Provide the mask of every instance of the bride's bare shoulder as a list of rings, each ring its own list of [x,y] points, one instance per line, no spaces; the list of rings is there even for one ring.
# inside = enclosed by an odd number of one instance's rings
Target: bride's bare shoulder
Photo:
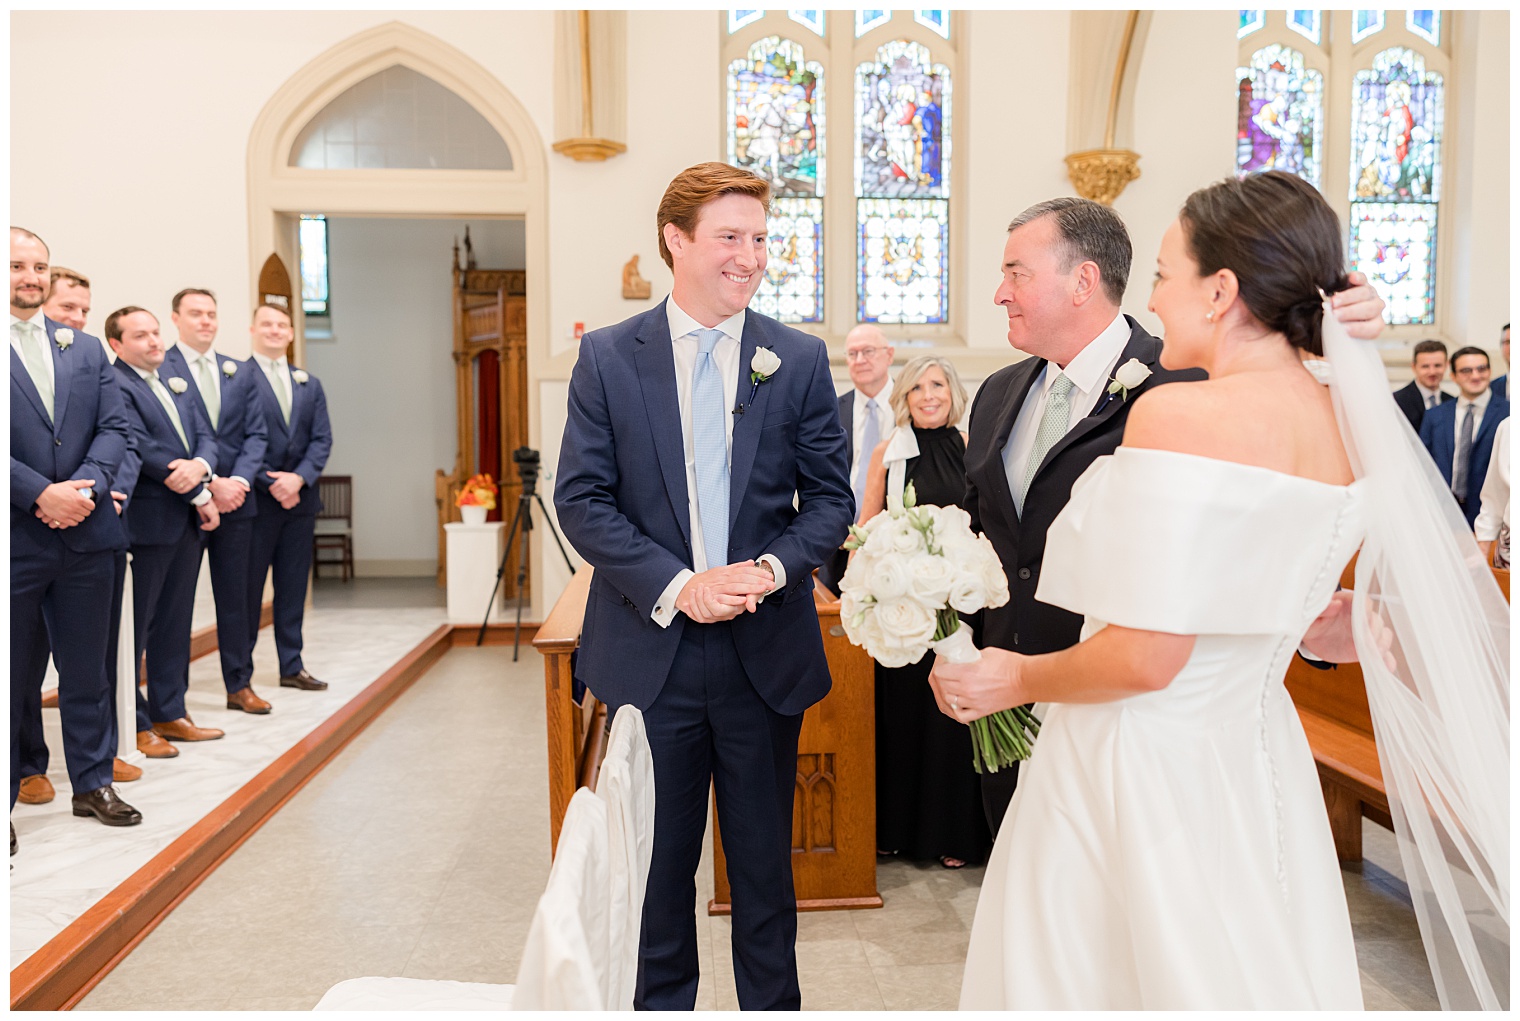
[[[1140,395],[1127,417],[1123,442],[1125,446],[1158,449],[1213,457],[1228,456],[1222,449],[1220,425],[1230,418],[1233,387],[1220,385],[1222,381],[1197,381],[1159,386]]]

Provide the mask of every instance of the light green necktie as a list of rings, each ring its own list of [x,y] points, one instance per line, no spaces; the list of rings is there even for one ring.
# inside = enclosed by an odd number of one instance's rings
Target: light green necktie
[[[191,449],[175,405],[168,391],[155,372],[148,377],[150,388],[165,409],[175,430],[187,452]]]
[[[54,417],[54,387],[44,359],[51,354],[46,349],[46,338],[35,323],[27,322],[15,323],[14,328],[20,330],[23,361],[42,400],[51,423]]]
[[[214,429],[218,428],[220,406],[219,393],[212,369],[212,356],[208,354],[199,359],[197,366],[198,385],[206,405],[211,424]]]
[[[1022,504],[1042,462],[1049,451],[1066,434],[1070,413],[1070,394],[1074,386],[1073,381],[1062,373],[1057,375],[1051,386],[1036,437],[1034,446],[1030,453],[1020,491],[1020,503]]]
[[[288,426],[290,422],[291,405],[289,393],[284,381],[285,375],[281,370],[281,362],[272,362],[269,377],[281,411],[284,424]]]

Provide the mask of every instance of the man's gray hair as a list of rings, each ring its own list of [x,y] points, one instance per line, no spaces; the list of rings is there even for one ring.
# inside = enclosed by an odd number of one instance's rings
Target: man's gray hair
[[[1088,199],[1072,196],[1047,200],[1027,208],[1010,223],[1007,231],[1013,231],[1045,216],[1053,216],[1062,251],[1061,267],[1065,272],[1080,262],[1091,260],[1098,268],[1106,297],[1116,306],[1122,303],[1132,262],[1132,245],[1123,221],[1111,208]]]

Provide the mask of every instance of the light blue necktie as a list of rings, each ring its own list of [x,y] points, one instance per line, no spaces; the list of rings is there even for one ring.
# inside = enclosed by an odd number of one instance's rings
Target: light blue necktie
[[[1066,434],[1070,415],[1070,395],[1075,385],[1071,379],[1060,372],[1052,383],[1033,447],[1030,453],[1020,489],[1020,505],[1022,506],[1034,478],[1047,454]]]
[[[728,527],[730,483],[725,422],[724,391],[720,370],[713,356],[713,349],[724,336],[721,330],[709,329],[698,332],[699,349],[692,377],[692,417],[697,503],[703,534],[703,542],[708,569],[728,565]]]
[[[853,486],[855,499],[855,505],[857,518],[862,506],[869,464],[874,450],[880,441],[880,430],[877,412],[879,406],[874,398],[869,398],[865,404],[867,421],[864,426],[861,448],[858,452],[858,463]]]

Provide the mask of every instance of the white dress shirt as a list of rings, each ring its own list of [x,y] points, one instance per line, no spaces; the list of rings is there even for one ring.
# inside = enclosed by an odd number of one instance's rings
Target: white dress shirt
[[[36,338],[31,342],[39,344],[44,354],[43,361],[53,389],[56,395],[56,369],[46,332],[44,317],[39,308],[34,316],[27,321],[11,314],[11,346],[22,358],[24,366],[26,362],[25,353],[22,349],[16,325],[23,323],[35,324],[36,332],[24,331]]]
[[[200,362],[207,362],[214,388],[216,391],[219,405],[221,405],[223,374],[217,360],[214,348],[209,348],[203,355],[187,344],[180,343],[181,352],[185,359],[192,378],[189,383],[199,387]],[[247,479],[235,475],[226,477],[241,484],[246,491],[251,491],[251,486]]]
[[[1422,398],[1423,403],[1425,410],[1431,410],[1439,405],[1441,397],[1441,392],[1439,388],[1433,389],[1427,388],[1416,380],[1415,383]]]
[[[1016,418],[1003,452],[1003,460],[1011,494],[1021,517],[1023,513],[1022,483],[1026,473],[1027,462],[1035,444],[1050,389],[1057,375],[1063,374],[1074,384],[1068,400],[1071,408],[1067,431],[1094,411],[1112,379],[1119,359],[1131,336],[1131,328],[1120,312],[1113,321],[1078,353],[1064,369],[1049,362],[1035,380]]]
[[[1492,389],[1488,388],[1474,400],[1470,400],[1464,396],[1458,396],[1454,427],[1454,458],[1461,441],[1463,416],[1470,410],[1473,416],[1472,433],[1475,441],[1481,427],[1486,409],[1492,397]]]
[[[166,392],[170,392],[167,384],[155,370],[143,370],[134,365],[127,363],[138,375],[146,381],[156,377]],[[193,506],[199,507],[213,498],[209,488],[203,488],[201,492],[191,501]],[[194,457],[193,459],[199,461],[206,469],[205,479],[209,480],[213,475],[211,467],[204,458]],[[183,420],[179,418],[177,407],[174,403],[171,391],[170,405],[182,431],[184,430]],[[192,381],[185,381],[190,385],[194,385]]]
[[[285,391],[293,412],[294,393],[293,381],[288,363],[284,356],[277,360],[272,360],[255,352],[252,356],[274,387],[274,377],[278,372],[285,387]]]
[[[853,482],[862,463],[868,463],[873,450],[863,449],[868,410],[865,404],[872,399],[855,388],[852,417],[852,446],[853,454],[849,478]],[[878,429],[878,442],[885,440],[895,427],[895,418],[889,403],[894,389],[894,380],[889,375],[882,389],[874,398],[878,405],[876,413]]]
[[[676,598],[688,579],[708,568],[697,496],[694,433],[692,414],[692,379],[700,349],[699,333],[706,329],[676,304],[672,295],[667,301],[667,316],[673,349],[676,385],[683,438],[683,455],[688,493],[688,505],[694,570],[682,569],[664,589],[650,615],[652,620],[664,628],[674,619]],[[741,311],[713,327],[724,334],[711,352],[724,387],[724,408],[731,409],[737,405],[740,350],[746,312]],[[759,559],[770,564],[776,579],[773,591],[785,585],[785,570],[778,558],[768,554]],[[732,465],[732,436],[736,416],[726,413],[724,420],[727,456]]]

